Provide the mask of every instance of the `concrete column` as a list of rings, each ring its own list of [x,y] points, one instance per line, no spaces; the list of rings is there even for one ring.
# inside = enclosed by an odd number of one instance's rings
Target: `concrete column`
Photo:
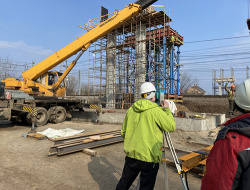
[[[136,49],[135,55],[136,59],[135,78],[135,101],[139,100],[140,98],[140,88],[141,84],[145,82],[145,72],[146,54],[146,26],[145,24],[141,24],[138,28],[137,26],[136,36],[136,40],[137,42],[136,47],[135,51]]]
[[[106,99],[107,105],[106,103],[106,108],[115,108],[115,84],[116,66],[116,47],[115,49],[116,43],[116,33],[117,32],[113,31],[107,35],[107,48],[106,55],[107,53],[106,64]]]

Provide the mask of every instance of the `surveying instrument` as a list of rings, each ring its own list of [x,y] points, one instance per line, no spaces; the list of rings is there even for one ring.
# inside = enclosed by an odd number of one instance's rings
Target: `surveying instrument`
[[[165,184],[166,190],[169,190],[168,183],[167,172],[166,161],[167,161],[165,153],[166,146],[166,142],[168,147],[169,148],[171,153],[174,160],[175,165],[178,173],[180,177],[184,190],[189,190],[188,186],[184,178],[178,158],[173,145],[169,132],[164,131],[163,134],[163,143],[162,154],[163,158],[162,159],[163,163],[164,171]],[[137,190],[139,190],[140,184],[140,176],[139,179],[136,189]]]

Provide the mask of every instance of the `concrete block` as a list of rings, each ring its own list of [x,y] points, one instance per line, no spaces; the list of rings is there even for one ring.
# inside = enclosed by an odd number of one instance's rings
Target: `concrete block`
[[[103,113],[105,114],[100,114],[100,122],[106,123],[121,124],[122,124],[125,118],[125,115],[127,114],[123,113]]]
[[[225,122],[225,114],[219,114],[215,115],[207,116],[204,118],[183,118],[175,117],[176,125],[176,129],[179,129],[185,131],[202,131],[215,129],[217,126]]]

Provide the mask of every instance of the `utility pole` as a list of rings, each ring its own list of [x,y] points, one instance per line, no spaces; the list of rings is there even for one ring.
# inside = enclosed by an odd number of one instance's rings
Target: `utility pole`
[[[249,67],[247,65],[246,72],[246,79],[249,79]]]
[[[63,65],[64,64],[60,63],[60,71],[62,74],[63,70]]]
[[[212,89],[213,95],[216,95],[216,71],[214,68],[212,71]]]
[[[234,70],[231,66],[231,77],[234,78]]]
[[[224,84],[223,79],[224,81],[224,71],[221,67],[220,72],[221,83],[220,81],[219,83],[219,95],[225,94],[224,93],[223,88]]]
[[[233,76],[229,77],[224,77],[224,71],[221,67],[220,72],[220,77],[216,78],[215,77],[215,82],[219,83],[218,84],[218,90],[219,95],[223,95],[224,93],[224,89],[225,89],[224,84],[225,82],[227,83],[231,83],[232,85],[235,81],[235,79],[233,75],[234,75],[234,71],[231,67],[231,75]],[[214,78],[216,75],[214,70],[214,72]],[[217,87],[215,87],[214,90],[217,89]]]
[[[23,66],[25,66],[25,71],[29,70],[28,69],[28,67],[27,63]]]
[[[81,70],[79,70],[79,80],[78,78],[79,82],[79,91],[78,95],[81,95]]]

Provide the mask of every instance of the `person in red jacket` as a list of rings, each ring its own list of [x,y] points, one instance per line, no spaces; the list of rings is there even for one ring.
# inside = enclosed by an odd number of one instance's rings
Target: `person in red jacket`
[[[247,79],[237,87],[235,95],[235,109],[242,113],[242,114],[227,121],[224,125],[225,127],[219,131],[219,132],[214,145],[207,159],[206,166],[207,171],[205,175],[202,180],[201,190],[246,190],[250,189],[250,79]]]

